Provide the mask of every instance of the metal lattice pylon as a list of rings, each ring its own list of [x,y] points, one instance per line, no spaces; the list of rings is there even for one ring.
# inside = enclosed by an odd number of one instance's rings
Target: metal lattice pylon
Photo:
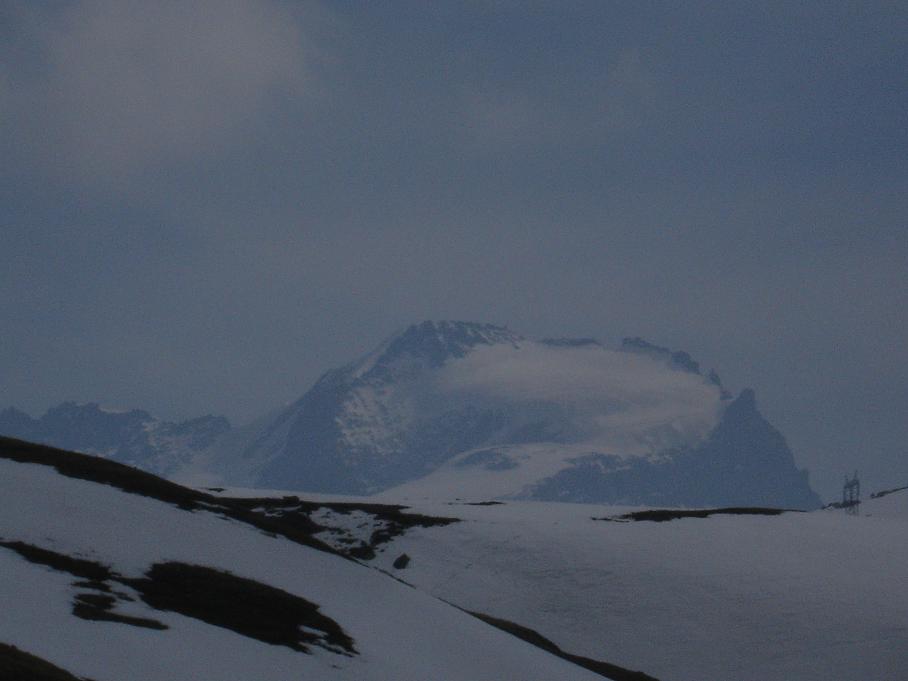
[[[858,477],[857,471],[855,471],[853,478],[849,479],[846,477],[843,489],[842,505],[846,510],[846,512],[852,515],[858,515],[860,503],[860,483]]]

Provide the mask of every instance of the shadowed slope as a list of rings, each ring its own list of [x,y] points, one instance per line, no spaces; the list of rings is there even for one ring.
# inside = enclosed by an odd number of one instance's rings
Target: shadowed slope
[[[62,669],[34,655],[25,652],[12,646],[0,642],[0,681],[90,681],[89,679],[77,677]]]

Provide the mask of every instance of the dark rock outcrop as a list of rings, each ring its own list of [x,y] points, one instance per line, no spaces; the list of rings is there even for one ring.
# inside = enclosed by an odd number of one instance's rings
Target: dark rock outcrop
[[[793,455],[784,438],[757,410],[754,392],[746,388],[725,410],[719,423],[702,444],[694,448],[670,452],[656,460],[642,459],[625,460],[615,456],[592,455],[575,460],[573,466],[540,483],[534,491],[533,497],[546,500],[565,500],[597,503],[634,504],[662,506],[759,506],[795,509],[814,509],[822,506],[819,497],[808,485],[808,471],[796,468]]]

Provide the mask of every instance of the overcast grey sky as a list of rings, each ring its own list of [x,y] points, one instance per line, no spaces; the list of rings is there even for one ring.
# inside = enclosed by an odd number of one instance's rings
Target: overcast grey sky
[[[753,386],[763,412],[783,431],[822,497],[834,497],[844,474],[858,468],[871,488],[908,483],[908,8],[905,2],[477,2],[314,3],[264,0],[7,2],[0,5],[0,408],[13,404],[34,414],[66,399],[148,409],[166,418],[221,412],[240,422],[300,396],[323,371],[363,353],[404,324],[428,318],[491,321],[528,335],[584,335],[614,342],[629,334],[690,352],[735,390]]]

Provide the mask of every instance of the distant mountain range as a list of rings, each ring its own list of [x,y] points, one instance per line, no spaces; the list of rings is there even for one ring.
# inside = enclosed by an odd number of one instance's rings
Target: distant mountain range
[[[393,336],[364,358],[325,373],[297,402],[244,428],[232,429],[226,419],[210,416],[179,423],[163,422],[140,410],[116,414],[91,405],[63,404],[36,420],[12,408],[0,413],[0,433],[101,455],[180,480],[347,494],[401,493],[426,496],[520,498],[642,505],[758,505],[815,509],[820,503],[782,436],[759,414],[753,391],[746,390],[733,400],[714,371],[704,372],[691,356],[632,337],[613,350],[592,339],[555,338],[531,340],[500,326],[463,322],[423,322]]]
[[[96,403],[80,404],[65,402],[47,411],[42,417],[35,419],[14,407],[0,411],[0,434],[81,452],[99,455],[161,475],[172,475],[191,463],[200,453],[211,448],[216,441],[231,430],[231,425],[225,417],[205,416],[180,422],[161,421],[143,410],[117,411],[105,409]]]

